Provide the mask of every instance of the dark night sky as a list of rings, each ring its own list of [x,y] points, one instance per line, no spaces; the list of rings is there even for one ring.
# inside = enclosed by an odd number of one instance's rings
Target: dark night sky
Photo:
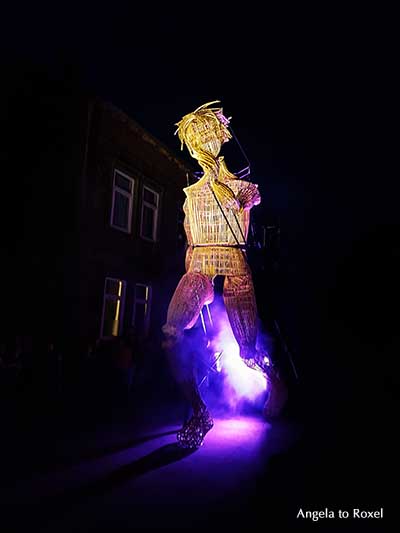
[[[243,8],[215,9],[197,15],[170,7],[121,7],[118,3],[112,7],[63,8],[61,3],[44,9],[19,7],[3,19],[6,24],[1,37],[8,58],[25,56],[67,76],[77,70],[87,86],[125,111],[177,152],[180,148],[174,133],[174,124],[184,114],[206,101],[220,99],[227,114],[233,116],[232,124],[252,163],[253,179],[261,185],[267,207],[287,210],[289,218],[298,209],[297,203],[306,207],[311,203],[322,205],[322,215],[328,205],[340,201],[341,216],[334,221],[343,232],[355,207],[351,203],[365,193],[368,200],[375,198],[375,209],[380,209],[376,195],[377,181],[366,179],[365,172],[374,162],[374,155],[368,150],[379,138],[373,124],[379,111],[376,105],[376,79],[384,81],[385,65],[377,50],[382,38],[378,31],[380,22],[372,23],[366,12],[344,13],[304,8],[282,12],[269,8],[262,12]],[[389,211],[385,205],[381,212],[387,216]]]
[[[344,264],[356,270],[370,263],[370,250],[376,250],[373,261],[391,262],[396,237],[397,197],[392,190],[394,172],[384,168],[389,145],[382,151],[387,87],[391,85],[390,61],[387,52],[392,47],[393,35],[376,13],[367,11],[306,8],[264,8],[258,11],[245,7],[214,8],[195,14],[202,4],[193,4],[192,13],[170,7],[107,4],[107,9],[98,5],[73,10],[58,3],[46,8],[19,6],[6,13],[1,38],[6,60],[11,63],[21,57],[42,64],[60,76],[79,76],[86,87],[122,109],[178,153],[180,144],[174,134],[174,123],[185,114],[206,101],[220,99],[227,115],[233,116],[232,125],[252,164],[252,180],[259,183],[264,199],[261,214],[278,214],[281,221],[283,254],[286,258],[290,290],[296,288],[293,306],[301,308],[309,290],[318,300],[320,288],[335,288]],[[233,145],[230,167],[234,170],[243,163]]]

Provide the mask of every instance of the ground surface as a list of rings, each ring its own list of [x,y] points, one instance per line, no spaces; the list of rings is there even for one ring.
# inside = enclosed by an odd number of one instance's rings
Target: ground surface
[[[327,401],[310,404],[292,398],[292,409],[281,421],[269,424],[256,412],[215,414],[215,426],[207,436],[204,446],[192,454],[176,447],[176,432],[182,423],[184,409],[179,402],[166,403],[133,397],[130,401],[116,406],[85,403],[82,398],[66,405],[55,402],[43,408],[26,400],[16,407],[9,406],[3,410],[0,467],[1,513],[4,532],[21,531],[59,532],[130,531],[137,529],[208,530],[234,531],[259,530],[261,521],[264,530],[276,531],[285,530],[351,531],[384,531],[382,522],[341,523],[339,529],[337,521],[320,520],[317,524],[295,518],[299,510],[348,509],[355,507],[374,509],[385,505],[387,489],[384,457],[371,455],[383,448],[384,433],[372,419],[367,426],[367,412],[354,417],[354,409],[345,416],[349,407],[344,396],[342,409],[336,400],[331,406]],[[320,392],[321,400],[332,397],[330,391]]]

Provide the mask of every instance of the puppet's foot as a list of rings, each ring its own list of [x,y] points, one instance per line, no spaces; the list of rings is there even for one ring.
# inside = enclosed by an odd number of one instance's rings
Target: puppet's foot
[[[279,417],[285,406],[288,398],[288,390],[284,380],[280,377],[278,372],[272,367],[270,367],[267,375],[268,391],[268,396],[263,408],[263,415],[265,419],[270,420]]]
[[[243,361],[248,367],[264,374],[267,379],[272,367],[269,357],[263,352],[257,351],[254,355],[254,357],[248,358],[242,358]]]
[[[194,414],[177,434],[178,445],[183,448],[197,449],[203,444],[205,436],[211,429],[214,426],[213,421],[207,409],[203,408],[198,413]]]
[[[276,368],[272,366],[271,362],[267,356],[261,352],[257,352],[253,358],[243,359],[247,366],[264,374],[268,384],[268,396],[263,408],[263,416],[268,420],[269,420],[279,417],[285,406],[288,398],[288,390],[284,380],[280,375]]]

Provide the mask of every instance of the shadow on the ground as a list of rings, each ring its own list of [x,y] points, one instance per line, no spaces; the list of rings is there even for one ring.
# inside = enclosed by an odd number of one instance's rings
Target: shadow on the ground
[[[30,474],[39,473],[46,474],[56,469],[76,465],[82,462],[99,459],[105,456],[120,452],[126,449],[131,448],[158,438],[174,434],[178,431],[176,430],[159,432],[107,446],[100,449],[84,451],[76,454],[73,454],[68,457],[52,457],[47,453],[41,462],[37,457],[35,465],[32,457],[27,457],[29,465]],[[8,472],[10,476],[15,477],[15,468],[9,468]],[[20,459],[19,461],[23,467],[22,471],[26,473],[27,465]],[[7,470],[2,473],[7,479]]]
[[[108,446],[98,450],[92,450],[82,453],[78,456],[68,458],[64,458],[59,462],[63,466],[67,466],[79,463],[79,462],[95,460],[111,454],[117,453],[126,449],[135,447],[152,440],[177,433],[177,430],[171,430],[169,431],[161,432],[148,435],[116,444]]]
[[[51,498],[51,502],[46,501],[46,506],[50,503],[63,508],[84,501],[88,498],[94,496],[107,492],[126,481],[132,480],[151,471],[162,467],[182,459],[193,453],[196,450],[183,449],[179,447],[177,443],[174,443],[165,445],[129,464],[121,467],[104,477],[89,484],[74,489],[70,489],[57,494]]]

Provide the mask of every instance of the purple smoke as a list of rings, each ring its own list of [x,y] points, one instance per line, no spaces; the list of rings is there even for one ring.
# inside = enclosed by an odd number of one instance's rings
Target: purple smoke
[[[234,337],[225,308],[221,300],[216,299],[212,305],[212,316],[216,333],[211,342],[211,348],[216,355],[217,360],[216,368],[223,376],[223,393],[225,402],[231,408],[235,409],[245,402],[256,405],[260,404],[265,395],[267,384],[265,377],[260,373],[247,367],[239,355],[239,347]]]

